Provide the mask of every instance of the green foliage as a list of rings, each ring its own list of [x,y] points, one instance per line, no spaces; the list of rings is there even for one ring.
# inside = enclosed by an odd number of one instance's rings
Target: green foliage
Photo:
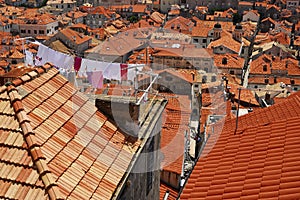
[[[127,19],[132,23],[136,23],[138,21],[138,17],[133,15],[134,16],[131,16]]]
[[[234,24],[238,23],[242,21],[242,16],[237,13],[234,13],[233,16],[233,22]]]

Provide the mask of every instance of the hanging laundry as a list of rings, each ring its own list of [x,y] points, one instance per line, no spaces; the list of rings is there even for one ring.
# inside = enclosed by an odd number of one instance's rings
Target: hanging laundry
[[[121,72],[121,80],[127,80],[128,65],[126,64],[120,64]]]
[[[86,71],[88,81],[91,85],[92,83],[92,78],[93,72],[91,71],[87,72]]]
[[[101,62],[93,60],[91,60],[83,58],[81,62],[81,64],[80,68],[78,72],[78,76],[81,77],[87,77],[87,76],[86,72],[99,71],[100,71],[104,72],[106,68],[107,68],[109,63]]]
[[[56,59],[56,52],[58,52],[50,48],[48,48],[47,51],[48,53],[47,60],[44,61],[47,62],[48,62],[56,66],[60,67],[59,63],[57,63],[55,57]]]
[[[106,69],[103,73],[104,78],[112,80],[116,80],[121,81],[121,71],[120,64],[118,63],[110,63]]]
[[[95,88],[99,89],[103,88],[103,75],[101,71],[94,71],[96,72],[92,72],[92,87]]]
[[[65,54],[64,63],[62,67],[66,69],[72,70],[74,66],[74,58],[72,56],[66,55]]]
[[[48,63],[49,48],[42,44],[40,44],[38,50],[37,54],[35,58],[35,66],[41,66],[45,64],[47,61]]]
[[[138,72],[142,71],[142,70],[144,66],[143,64],[130,64],[128,65],[127,76],[127,80],[134,81],[134,79],[136,76]]]
[[[79,70],[81,66],[82,58],[80,57],[75,57],[74,62],[74,67],[75,71],[79,71]]]
[[[25,62],[26,66],[34,66],[33,54],[29,51],[27,50],[25,50],[25,54],[26,58],[25,56]]]
[[[64,65],[64,61],[66,57],[66,55],[62,53],[56,51],[54,55],[54,57],[53,61],[54,65],[55,65],[61,68],[65,68],[63,67]]]
[[[68,72],[67,77],[68,81],[73,84],[73,85],[77,87],[76,76],[76,75],[75,71],[68,71],[67,74]]]

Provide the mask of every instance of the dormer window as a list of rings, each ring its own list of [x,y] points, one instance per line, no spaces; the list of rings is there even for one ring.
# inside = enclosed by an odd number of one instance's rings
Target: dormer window
[[[266,72],[267,70],[267,65],[263,65],[263,71]]]
[[[227,64],[227,58],[223,57],[225,58],[222,58],[222,64],[225,65]]]

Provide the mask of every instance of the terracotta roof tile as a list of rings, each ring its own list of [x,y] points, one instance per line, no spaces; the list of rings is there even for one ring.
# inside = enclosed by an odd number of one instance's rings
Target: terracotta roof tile
[[[293,198],[298,199],[300,196],[297,183],[299,182],[300,168],[296,163],[300,163],[299,156],[299,141],[296,139],[299,135],[297,124],[300,116],[299,108],[300,104],[300,98],[296,95],[291,98],[276,105],[250,113],[239,118],[239,125],[237,133],[234,135],[235,119],[225,121],[224,127],[220,126],[221,123],[215,125],[215,131],[209,139],[203,152],[206,156],[200,158],[195,167],[180,197],[182,199],[188,199],[192,198],[203,199],[233,198],[246,199],[283,198]],[[215,145],[212,144],[216,141]]]
[[[180,175],[182,170],[183,161],[183,157],[182,152],[184,152],[183,145],[178,145],[175,149],[175,145],[182,142],[184,138],[185,131],[189,130],[188,129],[189,119],[191,112],[189,107],[190,103],[188,96],[180,95],[176,95],[167,94],[163,95],[168,99],[168,103],[166,107],[165,111],[163,115],[163,122],[161,141],[161,150],[164,155],[163,166],[164,164],[163,170],[167,171],[174,172]]]
[[[166,193],[167,192],[169,192],[168,198],[166,199],[171,200],[176,200],[178,196],[178,191],[177,191],[171,187],[166,184],[165,184],[161,182],[160,185],[160,200],[163,200]]]
[[[216,47],[223,46],[233,51],[234,52],[239,53],[240,49],[242,44],[239,42],[233,39],[232,34],[226,31],[222,31],[221,36],[219,39],[213,41],[209,44],[207,48],[212,49]]]
[[[95,107],[85,96],[75,90],[71,84],[59,74],[57,70],[46,65],[47,72],[40,70],[30,73],[14,81],[14,86],[2,86],[0,90],[0,177],[1,189],[0,198],[41,199],[49,199],[74,198],[85,199],[93,197],[98,198],[110,199],[119,182],[122,178],[140,142],[127,143],[127,138],[101,113]]]
[[[242,69],[244,65],[245,59],[238,56],[239,55],[231,54],[215,54],[214,57],[215,66],[222,69],[222,68],[235,69]],[[226,60],[226,64],[225,65],[224,60]]]
[[[194,23],[189,19],[185,18],[181,16],[179,16],[177,17],[167,21],[164,27],[164,28],[169,29],[173,29],[181,32],[182,33],[186,34],[190,34],[194,25]]]
[[[74,41],[74,43],[79,44],[83,44],[85,42],[90,41],[93,39],[89,36],[86,36],[79,33],[69,28],[65,29],[61,31],[60,32],[71,41]]]

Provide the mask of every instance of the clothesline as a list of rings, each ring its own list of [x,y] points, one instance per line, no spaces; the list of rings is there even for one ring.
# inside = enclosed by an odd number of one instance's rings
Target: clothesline
[[[139,72],[143,70],[144,64],[132,64],[120,63],[104,62],[83,58],[76,56],[71,56],[54,50],[40,43],[38,43],[39,46],[38,51],[35,57],[29,50],[25,50],[26,61],[25,65],[36,66],[40,66],[45,64],[48,62],[52,63],[62,73],[66,72],[67,73],[76,72],[77,77],[83,77],[87,78],[90,84],[95,88],[103,88],[103,79],[122,81],[134,81],[138,71]]]

